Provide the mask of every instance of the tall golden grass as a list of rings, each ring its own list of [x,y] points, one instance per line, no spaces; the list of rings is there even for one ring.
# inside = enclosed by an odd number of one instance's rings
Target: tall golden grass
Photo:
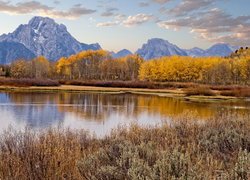
[[[103,138],[98,139],[84,131],[76,131],[65,129],[51,129],[38,133],[28,129],[23,132],[19,132],[14,130],[9,130],[2,134],[0,141],[0,179],[100,179],[217,179],[249,179],[250,175],[250,115],[240,116],[223,114],[205,123],[185,114],[175,120],[173,124],[160,127],[150,128],[145,128],[134,125],[129,128],[120,128],[115,130],[109,135]]]
[[[185,91],[186,95],[189,96],[199,95],[200,96],[214,96],[217,94],[214,92],[209,88],[205,86],[197,86],[195,87],[187,88]]]

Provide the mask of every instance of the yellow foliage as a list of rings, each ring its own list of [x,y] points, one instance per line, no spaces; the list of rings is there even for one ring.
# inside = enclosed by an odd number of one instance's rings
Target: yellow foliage
[[[159,81],[165,81],[188,82],[200,82],[204,83],[227,84],[249,84],[250,78],[250,60],[249,56],[244,56],[244,58],[232,59],[228,58],[216,57],[191,57],[175,56],[170,57],[164,57],[156,59],[151,60],[143,63],[140,68],[139,75],[140,80]]]

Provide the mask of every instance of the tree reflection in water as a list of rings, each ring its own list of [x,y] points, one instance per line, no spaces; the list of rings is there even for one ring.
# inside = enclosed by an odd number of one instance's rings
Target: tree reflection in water
[[[216,115],[222,110],[225,112],[230,113],[244,114],[249,112],[250,102],[232,103],[221,102],[207,103],[198,103],[190,102],[179,99],[155,96],[147,95],[123,94],[88,93],[35,93],[25,92],[21,93],[13,92],[7,93],[0,93],[0,102],[1,100],[0,113],[5,116],[0,118],[1,121],[8,121],[27,125],[33,128],[42,128],[67,124],[74,127],[99,128],[102,126],[109,129],[116,127],[120,123],[142,122],[145,124],[151,124],[158,123],[162,120],[168,120],[187,111],[195,116],[197,116],[201,119],[206,119]]]

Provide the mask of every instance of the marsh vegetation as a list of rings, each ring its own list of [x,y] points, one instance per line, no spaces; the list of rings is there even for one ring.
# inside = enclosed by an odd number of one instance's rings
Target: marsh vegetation
[[[83,130],[79,131],[74,131],[67,129],[51,129],[38,133],[28,129],[24,131],[20,132],[13,130],[9,130],[2,134],[0,140],[0,178],[3,179],[213,179],[217,178],[228,179],[248,179],[250,175],[250,119],[249,114],[242,116],[224,114],[211,118],[206,123],[202,123],[196,118],[192,116],[188,113],[178,116],[173,124],[153,128],[141,127],[134,125],[129,128],[121,127],[114,130],[111,134],[101,138],[96,138]]]

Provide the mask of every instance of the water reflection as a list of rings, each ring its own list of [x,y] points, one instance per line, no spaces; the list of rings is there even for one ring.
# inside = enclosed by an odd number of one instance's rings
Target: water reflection
[[[200,118],[205,119],[215,115],[221,111],[225,111],[229,113],[245,113],[249,112],[250,102],[232,103],[197,103],[189,102],[178,99],[146,95],[118,94],[79,93],[16,93],[0,93],[0,114],[1,130],[6,128],[10,125],[16,128],[22,128],[26,126],[36,129],[44,128],[52,126],[59,126],[75,128],[84,128],[101,135],[108,133],[111,129],[123,124],[130,124],[136,122],[143,125],[155,125],[160,123],[163,121],[170,121],[172,117],[181,114],[185,111],[191,111],[198,115]]]

